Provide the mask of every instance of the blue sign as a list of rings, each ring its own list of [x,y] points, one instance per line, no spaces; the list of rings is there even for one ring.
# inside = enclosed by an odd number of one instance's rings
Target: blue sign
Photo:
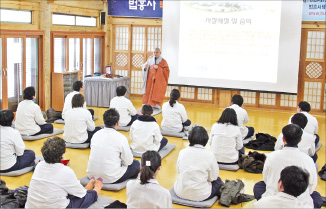
[[[107,0],[108,6],[108,15],[113,16],[132,17],[153,18],[162,18],[162,2],[164,1],[156,0]]]
[[[326,0],[303,0],[303,8],[302,21],[326,21]]]

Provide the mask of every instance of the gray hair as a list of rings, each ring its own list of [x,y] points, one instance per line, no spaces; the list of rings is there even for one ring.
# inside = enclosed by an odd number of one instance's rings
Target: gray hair
[[[160,47],[159,49],[158,47],[154,49],[154,51],[158,51],[161,52]]]

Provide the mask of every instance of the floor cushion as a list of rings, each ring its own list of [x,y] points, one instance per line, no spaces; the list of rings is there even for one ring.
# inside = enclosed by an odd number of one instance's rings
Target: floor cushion
[[[86,149],[90,147],[90,143],[72,143],[66,142],[66,146],[67,148],[78,149]]]
[[[45,159],[41,156],[35,156],[35,161],[34,159],[35,165],[33,166],[31,166],[18,170],[5,173],[1,173],[0,175],[3,176],[8,176],[13,177],[22,175],[27,173],[33,170],[35,166],[36,165],[40,162],[38,161],[42,161]]]
[[[103,185],[102,190],[111,191],[117,191],[121,190],[125,188],[128,181],[133,179],[129,179],[125,181],[120,183],[115,184],[111,184],[105,183]],[[80,183],[84,186],[85,186],[89,183],[90,179],[88,176],[87,176],[80,179]]]
[[[174,190],[174,188],[173,187],[170,191],[171,197],[172,197],[172,201],[175,205],[176,204],[193,207],[200,208],[209,208],[213,206],[214,204],[218,199],[218,197],[216,196],[208,200],[202,201],[192,201],[184,199],[181,198],[177,196]]]
[[[161,134],[164,136],[169,136],[173,137],[182,138],[186,136],[187,135],[183,132],[176,132],[166,131],[161,129]]]
[[[162,160],[165,156],[166,156],[174,149],[175,149],[176,146],[173,144],[167,144],[167,145],[163,147],[163,149],[158,152],[160,155]],[[131,150],[134,157],[136,157],[141,158],[143,153],[135,152],[132,150]]]
[[[87,208],[94,209],[99,208],[103,208],[108,205],[112,203],[113,201],[114,203],[114,199],[104,196],[98,196],[97,201],[95,202],[90,206]]]
[[[45,138],[48,138],[52,136],[58,135],[63,133],[64,131],[61,129],[54,128],[53,131],[53,133],[51,134],[42,134],[34,136],[30,136],[22,135],[23,140],[27,141],[31,141],[38,140]]]
[[[57,119],[59,120],[55,120],[54,123],[61,124],[65,124],[65,121],[62,119]],[[93,121],[97,120],[100,118],[98,116],[94,116],[93,119]]]

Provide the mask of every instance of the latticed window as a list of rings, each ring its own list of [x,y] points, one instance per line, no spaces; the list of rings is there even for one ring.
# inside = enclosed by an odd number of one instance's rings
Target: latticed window
[[[276,99],[276,94],[268,93],[260,93],[260,98],[259,103],[263,105],[275,105]]]
[[[308,31],[307,47],[307,51],[306,58],[311,59],[324,59],[324,52],[325,36],[325,32],[323,31]]]
[[[244,101],[245,104],[253,104],[253,106],[256,102],[256,94],[255,92],[241,91],[240,94],[243,97]]]

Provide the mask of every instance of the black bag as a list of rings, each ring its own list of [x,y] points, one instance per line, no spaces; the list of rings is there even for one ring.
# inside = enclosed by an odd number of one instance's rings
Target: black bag
[[[243,169],[247,172],[252,173],[258,173],[258,174],[262,173],[264,165],[264,163],[266,159],[266,155],[255,151],[256,152],[249,152],[248,155],[242,155],[239,159],[238,163],[239,167]]]
[[[322,168],[318,173],[318,174],[323,181],[326,181],[326,163]]]
[[[256,139],[251,141],[245,145],[243,145],[247,148],[255,150],[268,151],[274,151],[274,147],[277,140],[276,138],[268,134],[264,133],[257,133],[256,135]]]
[[[62,113],[58,111],[56,111],[52,108],[48,109],[46,112],[47,118],[46,122],[53,123],[55,120],[62,119]]]
[[[121,202],[118,200],[115,201],[108,205],[103,208],[127,208],[127,205],[126,204]]]

